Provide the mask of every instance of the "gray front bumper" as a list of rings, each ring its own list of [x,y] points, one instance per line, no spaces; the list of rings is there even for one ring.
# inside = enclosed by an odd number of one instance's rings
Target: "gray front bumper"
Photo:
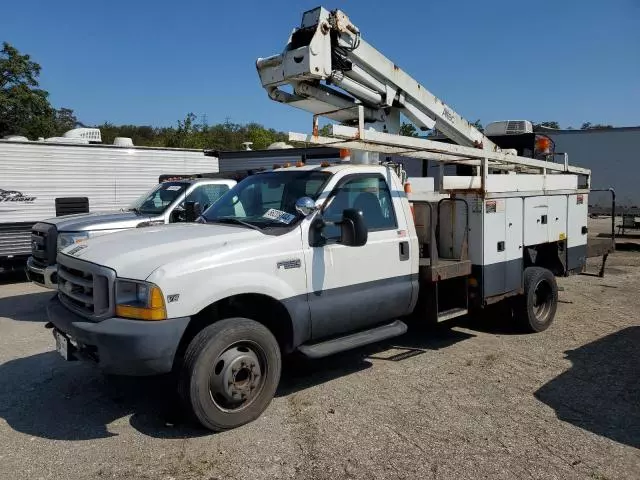
[[[133,320],[115,317],[96,322],[91,322],[67,309],[56,296],[50,300],[47,306],[48,318],[55,328],[65,334],[83,350],[89,351],[102,370],[109,374],[138,376],[167,373],[172,370],[175,356],[182,336],[190,321],[190,317],[183,317],[159,321],[151,321]]]
[[[37,265],[33,257],[29,257],[27,261],[27,275],[30,281],[40,286],[51,289],[57,289],[57,265],[52,265],[44,267]]]

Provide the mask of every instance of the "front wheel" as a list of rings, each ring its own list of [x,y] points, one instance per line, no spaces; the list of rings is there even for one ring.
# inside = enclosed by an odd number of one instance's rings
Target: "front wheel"
[[[523,330],[530,332],[541,332],[545,330],[550,326],[554,319],[557,308],[558,296],[558,290],[555,277],[552,272],[544,268],[538,267],[529,267],[524,270],[523,281],[524,291],[523,295],[515,299],[515,317]]]
[[[200,423],[215,432],[235,428],[256,419],[267,408],[275,393],[279,381],[281,369],[281,356],[278,343],[271,332],[264,326],[257,322],[244,318],[232,318],[217,322],[205,328],[196,335],[187,348],[180,376],[180,394]]]

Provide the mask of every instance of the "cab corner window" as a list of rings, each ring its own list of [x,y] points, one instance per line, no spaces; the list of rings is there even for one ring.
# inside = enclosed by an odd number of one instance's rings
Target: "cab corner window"
[[[391,195],[386,182],[381,176],[358,176],[347,181],[338,187],[331,196],[328,205],[324,210],[323,217],[328,222],[340,222],[344,210],[351,208],[361,211],[366,225],[369,232],[395,229],[397,224],[393,208]],[[327,225],[324,234],[327,239],[338,239],[340,235],[340,228],[336,225]]]

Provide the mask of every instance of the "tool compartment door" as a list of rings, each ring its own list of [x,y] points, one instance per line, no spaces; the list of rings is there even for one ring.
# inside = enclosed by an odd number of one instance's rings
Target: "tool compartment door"
[[[567,247],[567,270],[573,270],[580,269],[586,264],[587,250],[587,243],[588,233],[587,229],[588,215],[588,194],[568,195]]]
[[[567,237],[567,195],[556,195],[548,197],[548,242],[555,242],[565,240]]]
[[[523,238],[523,199],[520,197],[505,199],[506,205],[505,244],[505,292],[516,290],[522,287]]]
[[[485,200],[483,216],[484,214],[483,230],[484,245],[482,270],[483,288],[483,293],[484,297],[489,297],[504,293],[506,288],[505,280],[506,254],[505,226],[506,214],[505,210],[506,203],[505,199],[498,199],[494,200]]]
[[[549,214],[548,197],[542,196],[535,196],[524,198],[524,245],[528,246],[541,244],[548,242],[549,234]]]

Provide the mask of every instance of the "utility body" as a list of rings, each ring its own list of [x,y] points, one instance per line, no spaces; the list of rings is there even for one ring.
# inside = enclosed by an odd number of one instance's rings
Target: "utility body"
[[[113,374],[140,375],[176,372],[180,396],[201,423],[214,431],[236,427],[257,418],[268,405],[279,382],[282,356],[296,352],[314,359],[405,333],[410,318],[424,325],[450,320],[499,301],[507,301],[520,327],[536,333],[549,327],[555,315],[558,292],[555,277],[584,269],[586,253],[589,170],[554,162],[553,153],[532,147],[530,157],[522,157],[522,150],[501,149],[364,42],[358,30],[342,12],[319,9],[305,12],[301,28],[293,33],[283,54],[256,62],[261,80],[271,97],[347,123],[334,126],[332,137],[319,137],[315,122],[313,134],[290,134],[290,139],[351,149],[351,161],[308,166],[284,166],[249,176],[223,195],[196,223],[152,226],[94,238],[62,249],[58,256],[58,294],[46,307],[59,352],[66,358],[86,357]],[[401,164],[388,161],[386,154],[454,164],[455,176],[441,170],[436,184],[433,178],[409,179]],[[454,144],[395,135],[400,110],[444,132]],[[333,71],[349,72],[377,89],[375,96],[346,81],[340,84],[353,98],[320,82],[339,82]],[[322,89],[322,99],[342,104],[340,116],[313,96]],[[295,97],[278,87],[292,83]]]

